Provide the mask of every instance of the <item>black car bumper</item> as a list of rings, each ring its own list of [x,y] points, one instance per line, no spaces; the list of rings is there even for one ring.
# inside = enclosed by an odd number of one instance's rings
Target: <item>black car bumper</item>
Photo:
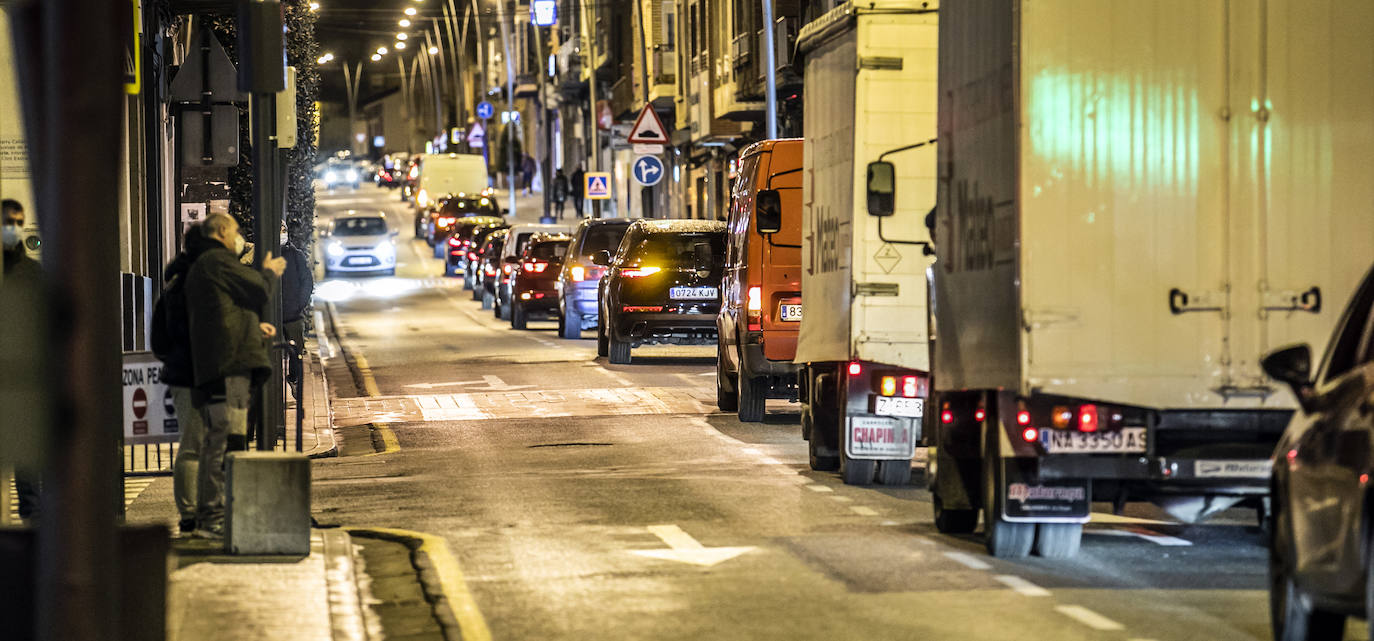
[[[647,312],[621,312],[613,315],[611,332],[617,340],[630,342],[635,345],[644,344],[704,345],[716,343],[717,331],[714,314],[651,313]]]

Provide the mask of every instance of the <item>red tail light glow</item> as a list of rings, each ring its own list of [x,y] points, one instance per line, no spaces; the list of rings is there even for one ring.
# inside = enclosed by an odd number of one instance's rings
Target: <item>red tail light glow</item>
[[[585,280],[586,270],[584,267],[579,265],[580,266],[573,266],[570,270],[570,276],[573,282],[581,282]]]
[[[1016,415],[1017,424],[1021,426],[1029,426],[1031,423],[1031,415],[1029,411],[1023,410],[1019,410]]]
[[[1091,404],[1085,404],[1079,407],[1079,412],[1078,431],[1091,433],[1098,431],[1099,425],[1099,415],[1098,406]]]
[[[918,392],[917,385],[917,377],[911,376],[903,377],[902,393],[904,397],[912,398],[916,397]]]
[[[761,331],[761,312],[762,306],[760,286],[750,286],[747,291],[747,331]]]
[[[477,260],[478,256],[475,252],[469,252],[468,255],[468,259],[471,260]]]
[[[451,246],[456,247],[460,245],[460,240],[455,237],[450,237],[448,240],[448,244]]]
[[[623,306],[621,311],[628,312],[661,312],[664,306]]]
[[[950,424],[954,422],[954,415],[952,411],[947,409],[942,411],[941,416],[941,422],[944,424]]]
[[[492,276],[496,275],[497,271],[495,267],[491,265],[486,265],[484,268],[484,273],[489,276]]]
[[[862,372],[862,368],[861,363],[857,362],[852,362],[848,364],[847,372],[851,376],[859,376]]]
[[[510,264],[505,264],[501,267],[504,274],[510,274],[514,266]]]
[[[523,270],[528,272],[541,273],[547,269],[549,263],[532,261],[523,263]]]
[[[1024,441],[1028,443],[1035,443],[1038,439],[1039,433],[1037,428],[1031,427],[1027,427],[1022,430],[1021,435]]]
[[[980,407],[975,410],[974,415],[975,421],[980,422],[984,421],[986,417],[986,413],[985,409]]]

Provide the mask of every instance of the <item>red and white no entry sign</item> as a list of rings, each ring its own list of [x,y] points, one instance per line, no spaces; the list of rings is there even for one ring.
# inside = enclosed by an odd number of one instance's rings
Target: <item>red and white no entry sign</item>
[[[141,387],[134,389],[131,405],[135,418],[142,420],[146,415],[148,407],[147,396],[145,390]]]

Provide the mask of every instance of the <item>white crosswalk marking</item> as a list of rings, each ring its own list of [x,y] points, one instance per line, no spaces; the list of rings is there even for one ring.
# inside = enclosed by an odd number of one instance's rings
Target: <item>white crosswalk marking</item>
[[[339,399],[334,404],[336,424],[349,425],[359,421],[404,422],[475,420],[668,414],[707,414],[715,411],[714,391],[699,388],[662,387],[658,388],[602,388],[538,391],[532,390],[483,393],[466,393]]]

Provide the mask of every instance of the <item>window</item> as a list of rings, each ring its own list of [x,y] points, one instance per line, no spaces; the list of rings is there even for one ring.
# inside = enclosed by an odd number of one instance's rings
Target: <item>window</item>
[[[382,235],[387,233],[387,227],[384,220],[380,218],[346,218],[335,221],[333,234],[339,236],[365,236]]]
[[[1359,289],[1342,322],[1340,329],[1328,349],[1326,370],[1324,376],[1324,381],[1331,381],[1345,374],[1356,366],[1370,361],[1374,354],[1371,354],[1370,335],[1374,321],[1374,273],[1371,273]]]
[[[593,226],[588,229],[583,238],[580,253],[584,256],[589,258],[599,251],[607,251],[613,254],[619,246],[628,229],[628,225],[608,224]]]
[[[528,250],[527,255],[530,259],[553,262],[561,262],[567,254],[569,241],[543,241],[532,244]]]
[[[695,267],[695,248],[698,243],[707,243],[711,246],[713,258],[713,267],[719,267],[724,264],[725,252],[725,233],[658,233],[646,237],[637,244],[626,262],[631,265],[651,264],[662,267],[691,268]]]

